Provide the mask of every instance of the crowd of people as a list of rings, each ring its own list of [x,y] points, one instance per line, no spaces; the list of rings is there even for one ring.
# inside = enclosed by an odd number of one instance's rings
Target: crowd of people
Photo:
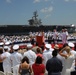
[[[13,36],[15,35],[11,36],[0,36],[0,71],[2,71],[6,74],[4,75],[8,75],[8,73],[13,73],[13,75],[20,75],[18,74],[23,75],[72,75],[72,73],[76,75],[76,52],[74,46],[75,48],[75,43],[70,42],[69,43],[67,39],[69,35],[67,31],[66,30],[66,29],[61,30],[63,31],[61,35],[62,42],[63,46],[61,47],[59,47],[59,45],[57,41],[59,34],[56,30],[55,28],[54,31],[52,35],[53,43],[54,43],[54,47],[52,47],[52,44],[46,43],[45,42],[40,46],[36,41],[34,44],[30,43],[26,43],[26,47],[21,49],[20,50],[20,45],[17,43],[13,43],[16,42],[22,42],[26,40],[31,41],[31,39],[34,39],[36,35],[39,36],[44,36],[44,38],[46,33],[42,32],[37,33],[36,32],[34,36],[31,32],[29,35],[30,36],[23,36],[25,35],[19,36]],[[51,38],[51,36],[50,32],[47,32],[50,34],[50,38]],[[48,34],[47,35],[49,36]]]
[[[22,75],[30,75],[30,74],[34,75],[32,74],[37,75],[46,75],[44,74],[49,75],[71,75],[71,72],[74,71],[75,71],[75,67],[76,65],[75,61],[76,57],[76,53],[75,50],[72,50],[74,46],[75,45],[71,42],[67,43],[69,44],[64,44],[62,48],[61,47],[60,49],[58,44],[55,44],[54,48],[50,45],[52,44],[45,44],[44,46],[44,50],[41,49],[43,48],[40,48],[37,44],[34,46],[31,44],[27,44],[26,50],[25,51],[21,50],[20,52],[19,45],[16,45],[18,44],[12,46],[12,52],[10,52],[11,48],[9,51],[9,46],[1,44],[0,47],[0,71],[3,71],[5,74],[6,75],[11,72],[14,74],[12,75],[19,75],[19,72]]]
[[[33,32],[29,32],[29,34],[27,35],[0,35],[0,40],[3,40],[5,42],[9,41],[11,43],[21,43],[25,42],[23,43],[27,42],[25,43],[32,42],[34,44],[35,41],[36,43],[36,36],[44,36],[45,43],[47,39],[48,44],[49,43],[55,43],[53,44],[58,43],[58,39],[59,41],[60,39],[63,44],[68,42],[69,39],[73,39],[71,40],[76,39],[76,36],[72,36],[74,35],[68,33],[68,30],[64,28],[65,29],[61,29],[63,30],[59,32],[55,29],[52,31],[48,30],[47,32],[45,31]]]

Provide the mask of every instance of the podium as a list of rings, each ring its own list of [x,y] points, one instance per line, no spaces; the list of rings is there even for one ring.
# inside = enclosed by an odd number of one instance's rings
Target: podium
[[[44,36],[36,36],[36,41],[40,47],[44,42]]]

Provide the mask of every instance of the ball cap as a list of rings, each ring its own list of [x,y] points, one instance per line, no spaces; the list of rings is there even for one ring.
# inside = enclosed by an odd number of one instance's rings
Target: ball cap
[[[19,45],[14,45],[13,48],[15,50],[19,49]]]
[[[74,47],[74,44],[71,42],[69,42],[68,45],[70,47]]]

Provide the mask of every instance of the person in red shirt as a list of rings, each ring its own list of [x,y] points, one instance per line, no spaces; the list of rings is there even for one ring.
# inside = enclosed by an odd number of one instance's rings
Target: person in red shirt
[[[35,63],[32,65],[32,67],[34,75],[44,75],[45,71],[45,67],[44,64],[42,64],[43,59],[41,58],[43,57],[37,56]]]

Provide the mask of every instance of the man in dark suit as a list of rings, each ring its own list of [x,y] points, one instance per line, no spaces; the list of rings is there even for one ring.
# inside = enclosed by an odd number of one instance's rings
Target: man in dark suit
[[[46,70],[48,71],[48,75],[61,75],[62,67],[63,69],[62,61],[56,57],[58,52],[56,51],[58,50],[54,50],[52,53],[53,57],[47,61],[46,66]]]

